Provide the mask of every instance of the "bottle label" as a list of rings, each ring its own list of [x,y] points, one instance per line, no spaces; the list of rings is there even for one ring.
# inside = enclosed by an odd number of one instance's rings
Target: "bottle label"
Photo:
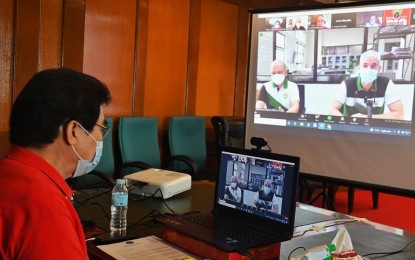
[[[128,204],[128,194],[113,194],[112,197],[112,205],[115,206],[127,206]]]

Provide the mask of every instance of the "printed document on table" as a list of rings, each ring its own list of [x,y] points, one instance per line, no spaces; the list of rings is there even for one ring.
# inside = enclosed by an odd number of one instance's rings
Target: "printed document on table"
[[[100,249],[109,255],[115,258],[120,260],[137,259],[144,259],[161,260],[170,259],[174,260],[179,259],[196,259],[195,257],[187,253],[186,253],[155,236],[150,236],[142,238],[111,244],[103,245],[96,246]]]

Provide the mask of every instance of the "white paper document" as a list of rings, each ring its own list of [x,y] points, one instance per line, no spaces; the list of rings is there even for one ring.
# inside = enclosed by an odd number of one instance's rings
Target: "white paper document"
[[[142,238],[106,245],[102,245],[96,246],[100,249],[109,255],[115,258],[120,260],[127,259],[149,259],[156,260],[161,259],[174,259],[172,260],[181,259],[195,259],[195,257],[178,249],[159,238],[155,236],[150,236]]]

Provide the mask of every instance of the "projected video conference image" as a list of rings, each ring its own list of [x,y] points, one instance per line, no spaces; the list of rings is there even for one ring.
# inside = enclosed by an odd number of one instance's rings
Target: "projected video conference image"
[[[414,89],[414,59],[415,9],[408,6],[367,7],[363,9],[315,10],[304,12],[272,12],[255,14],[252,25],[250,79],[249,88],[255,88],[255,102],[251,102],[248,112],[253,113],[255,124],[288,128],[298,132],[301,127],[301,132],[338,131],[366,134],[411,137]]]
[[[226,179],[219,180],[222,188],[218,191],[218,199],[220,203],[225,206],[234,207],[251,214],[262,215],[284,223],[288,223],[289,207],[289,199],[291,187],[286,187],[287,183],[284,178],[291,178],[294,165],[286,163],[265,160],[244,155],[228,154],[227,158],[223,158],[222,167],[227,167],[221,170],[226,171]]]
[[[415,39],[415,2],[381,0],[369,2],[361,2],[269,10],[252,10],[251,16],[248,77],[247,88],[245,146],[250,147],[249,140],[253,137],[265,138],[273,152],[298,156],[301,160],[301,172],[369,186],[377,185],[385,189],[396,188],[411,192],[415,186],[413,171],[415,167],[415,136],[412,132],[414,118],[414,80],[415,70],[414,61]]]

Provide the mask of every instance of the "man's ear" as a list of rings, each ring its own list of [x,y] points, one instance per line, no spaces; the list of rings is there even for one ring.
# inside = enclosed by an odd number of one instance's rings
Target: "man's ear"
[[[381,72],[382,67],[379,65],[378,68],[378,72]]]
[[[76,143],[77,141],[78,136],[78,132],[79,128],[77,123],[75,120],[71,120],[66,124],[62,126],[63,128],[63,132],[65,140],[69,145],[72,145]]]

